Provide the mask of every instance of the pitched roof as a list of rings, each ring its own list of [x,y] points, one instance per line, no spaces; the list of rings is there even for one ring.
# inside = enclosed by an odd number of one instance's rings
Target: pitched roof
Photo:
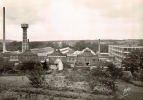
[[[45,53],[49,54],[53,52],[55,50],[51,47],[46,47],[42,48],[37,48],[31,49],[32,53],[36,53],[34,54],[41,53]]]
[[[74,53],[74,50],[69,47],[65,47],[67,48],[61,48],[60,51],[63,55],[64,54],[68,55]]]
[[[56,49],[56,51],[55,49],[53,53],[48,55],[49,56],[65,56],[65,55],[61,53],[59,49]]]
[[[37,54],[32,53],[31,50],[27,50],[23,53],[19,55],[26,56],[37,56]]]
[[[74,52],[73,55],[78,55],[82,53],[82,51],[78,51],[78,50]]]
[[[80,56],[95,56],[96,55],[94,51],[88,48],[84,48],[86,49],[83,49],[81,54],[78,55]]]

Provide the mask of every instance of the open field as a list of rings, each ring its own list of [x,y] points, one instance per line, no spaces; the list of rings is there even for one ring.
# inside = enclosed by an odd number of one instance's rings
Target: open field
[[[113,98],[111,99],[112,96],[98,95],[96,95],[86,92],[73,91],[67,90],[59,90],[61,91],[54,89],[36,89],[37,93],[35,92],[34,94],[35,89],[30,87],[30,84],[29,86],[28,81],[29,81],[26,76],[1,76],[0,79],[0,84],[12,88],[11,90],[13,90],[15,91],[11,93],[15,93],[15,96],[18,97],[18,100],[27,100],[24,96],[26,96],[28,93],[28,91],[31,91],[32,95],[31,93],[32,98],[40,98],[36,100],[50,100],[49,98],[55,98],[51,100],[83,100],[115,100],[115,98]],[[143,89],[142,87],[138,87],[128,83],[121,81],[118,82],[118,83],[120,94],[118,94],[122,96],[123,90],[126,88],[130,88],[130,92],[129,90],[127,97],[125,97],[124,100],[143,100]],[[7,92],[9,89],[6,91],[2,92],[1,91],[1,96],[3,95],[7,95]],[[21,92],[23,94],[23,97],[19,97],[19,94],[17,94]],[[27,99],[30,100],[35,100],[33,99]],[[49,76],[46,78],[50,78]],[[119,100],[122,100],[123,98],[122,99]],[[37,94],[39,95],[36,95]]]
[[[17,87],[28,86],[28,82],[29,82],[28,78],[25,76],[1,76],[0,79],[0,84],[4,84],[5,85]]]

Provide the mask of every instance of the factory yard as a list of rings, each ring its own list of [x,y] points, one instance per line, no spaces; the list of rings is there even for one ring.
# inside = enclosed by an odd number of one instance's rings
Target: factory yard
[[[143,87],[134,86],[133,84],[128,83],[121,81],[118,82],[119,89],[120,93],[118,94],[120,95],[117,99],[113,98],[113,96],[109,95],[94,94],[89,91],[88,92],[88,88],[87,83],[81,80],[81,82],[69,82],[71,81],[66,82],[65,83],[66,79],[64,75],[60,73],[52,75],[46,75],[46,80],[48,84],[51,87],[41,88],[34,88],[29,85],[29,81],[27,77],[25,76],[1,76],[0,78],[1,90],[0,96],[0,100],[10,100],[8,99],[3,99],[1,98],[8,97],[15,97],[18,99],[9,99],[12,100],[135,100],[135,99],[139,100],[143,100],[143,95],[142,97],[143,91]],[[130,88],[130,90],[127,95],[128,96],[122,97],[123,90],[126,88]]]

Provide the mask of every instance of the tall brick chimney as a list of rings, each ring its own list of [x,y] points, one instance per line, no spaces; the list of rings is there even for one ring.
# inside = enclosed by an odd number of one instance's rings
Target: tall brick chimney
[[[27,37],[27,32],[28,24],[21,24],[21,28],[23,29],[23,35],[22,48],[22,52],[24,52],[29,49]]]
[[[5,7],[3,7],[3,52],[4,54],[7,50],[6,49],[6,47],[5,34]]]

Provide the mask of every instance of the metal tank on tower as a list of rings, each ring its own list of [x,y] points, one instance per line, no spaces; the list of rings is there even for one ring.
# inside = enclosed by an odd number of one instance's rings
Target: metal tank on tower
[[[23,35],[22,48],[22,52],[26,52],[24,51],[29,50],[28,41],[27,36],[27,32],[28,24],[21,24],[21,28],[23,29]]]

